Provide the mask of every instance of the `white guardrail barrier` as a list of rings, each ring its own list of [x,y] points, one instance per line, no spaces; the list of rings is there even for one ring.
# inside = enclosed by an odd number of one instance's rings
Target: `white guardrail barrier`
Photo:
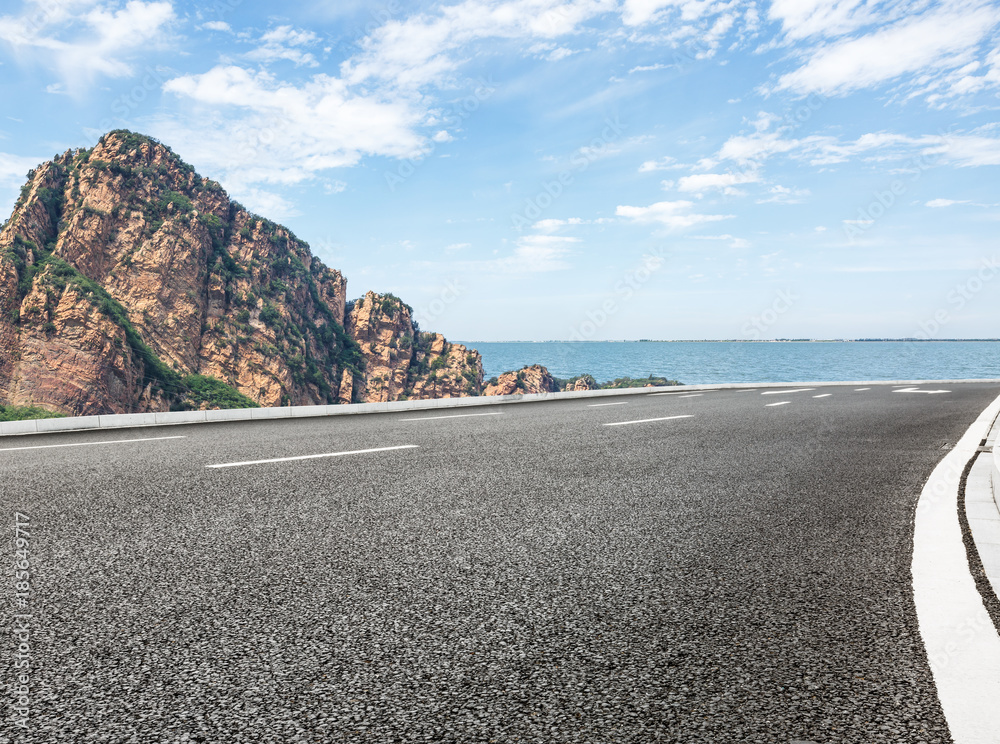
[[[0,423],[0,436],[34,434],[93,429],[108,429],[200,423],[330,416],[493,405],[550,400],[672,392],[729,389],[777,389],[789,387],[823,387],[837,385],[910,385],[973,382],[1000,382],[1000,380],[954,380],[940,381],[899,380],[895,381],[848,381],[826,382],[760,383],[737,383],[615,389],[501,396],[453,398],[394,402],[215,410],[81,416]]]
[[[997,434],[1000,429],[1000,419],[995,423],[987,441],[987,445],[992,447],[992,463],[991,482],[994,501],[999,513],[1000,511],[1000,449],[996,445]]]
[[[93,429],[106,429],[199,423],[313,417],[374,413],[383,413],[430,409],[492,405],[560,399],[695,389],[696,386],[665,387],[612,390],[578,391],[557,393],[455,398],[374,403],[342,404],[192,411],[100,415],[31,420],[0,423],[0,436],[57,432]]]

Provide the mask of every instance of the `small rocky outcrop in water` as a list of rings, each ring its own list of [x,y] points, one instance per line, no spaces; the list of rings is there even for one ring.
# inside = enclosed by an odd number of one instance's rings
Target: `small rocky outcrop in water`
[[[521,394],[533,394],[553,392],[559,392],[559,385],[545,367],[538,365],[533,365],[520,370],[505,373],[487,383],[482,394],[486,396]]]
[[[584,391],[600,389],[600,385],[591,375],[585,375],[565,381],[557,380],[560,385],[560,389],[564,391]]]

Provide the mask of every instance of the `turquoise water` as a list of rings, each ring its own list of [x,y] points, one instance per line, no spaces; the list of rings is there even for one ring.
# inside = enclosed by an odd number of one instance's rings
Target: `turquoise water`
[[[702,384],[732,382],[770,382],[923,379],[1000,379],[1000,341],[969,342],[931,342],[791,342],[769,343],[713,342],[467,342],[482,354],[486,378],[536,363],[547,367],[554,376],[563,378],[589,373],[602,382],[623,376],[644,377],[650,374],[675,379],[687,384]]]

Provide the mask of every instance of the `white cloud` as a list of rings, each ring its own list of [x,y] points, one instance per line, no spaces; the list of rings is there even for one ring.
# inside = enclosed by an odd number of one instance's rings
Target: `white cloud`
[[[133,60],[150,50],[161,48],[169,43],[168,29],[176,19],[171,2],[146,2],[131,0],[123,6],[91,0],[70,0],[33,12],[30,4],[21,16],[0,16],[0,41],[9,45],[21,60],[51,68],[60,76],[66,89],[75,95],[83,95],[98,77],[123,78],[134,73]]]
[[[576,50],[573,50],[566,47],[558,47],[553,50],[546,56],[549,61],[557,61],[570,56],[576,53]]]
[[[318,42],[319,38],[314,32],[306,30],[297,30],[289,25],[283,25],[270,30],[261,36],[261,41],[265,43],[294,46],[303,46],[312,45]]]
[[[759,132],[755,134],[732,137],[724,143],[717,156],[718,160],[732,160],[740,164],[745,165],[760,163],[774,154],[788,152],[799,146],[799,141],[792,139],[784,139],[779,132],[764,133]]]
[[[730,234],[723,234],[721,235],[705,235],[691,236],[693,239],[706,240],[728,241],[731,248],[738,249],[742,249],[751,247],[751,243],[747,240],[743,238],[736,237]]]
[[[872,161],[904,160],[920,155],[928,159],[918,167],[925,168],[935,164],[950,164],[962,167],[973,167],[987,165],[1000,165],[1000,139],[988,135],[989,128],[983,128],[974,132],[939,135],[923,135],[913,136],[890,132],[867,133],[854,140],[843,141],[828,135],[814,135],[800,139],[785,138],[780,131],[730,137],[714,157],[705,159],[702,164],[710,166],[729,160],[742,165],[757,166],[776,154],[786,154],[814,165],[829,165],[843,163],[860,156]]]
[[[270,30],[260,37],[260,46],[248,53],[246,57],[253,60],[266,63],[282,60],[290,61],[297,66],[304,66],[317,67],[319,63],[312,54],[300,48],[315,45],[320,39],[314,32],[298,30],[289,25],[283,25]]]
[[[631,68],[628,72],[629,75],[639,72],[658,71],[656,70],[666,69],[667,65],[658,63],[652,65],[638,66]]]
[[[757,199],[756,203],[761,204],[771,203],[786,204],[792,204],[801,203],[805,197],[810,195],[809,189],[798,189],[785,187],[778,185],[774,185],[769,191],[769,196],[764,197]]]
[[[933,208],[941,208],[959,204],[965,204],[969,202],[966,200],[954,200],[942,198],[938,198],[926,202],[925,206]]]
[[[714,0],[626,0],[622,9],[622,21],[627,26],[638,26],[660,20],[662,11],[668,8],[676,8],[680,10],[681,20],[688,21],[696,20],[704,16],[716,13],[733,5],[731,3]]]
[[[575,152],[573,162],[578,162],[577,158],[582,157],[591,163],[603,158],[621,154],[622,148],[615,144],[602,140],[599,144],[579,147]]]
[[[237,199],[252,212],[265,216],[269,219],[278,222],[285,221],[300,214],[300,212],[293,203],[276,193],[251,187],[242,187],[233,191],[232,196]]]
[[[735,195],[741,192],[734,188],[738,184],[755,183],[760,182],[760,178],[755,172],[750,171],[741,173],[713,173],[697,174],[681,177],[676,184],[679,191],[701,194],[711,189],[719,189],[728,195]]]
[[[639,172],[650,172],[670,169],[676,167],[676,159],[672,157],[667,156],[656,160],[651,160],[643,162],[639,168]]]
[[[207,30],[219,32],[232,33],[232,28],[228,23],[221,21],[210,21],[202,24],[199,28]]]
[[[570,264],[565,260],[571,253],[569,246],[574,243],[579,242],[577,238],[547,235],[529,235],[519,239],[513,255],[487,262],[487,269],[497,273],[513,273],[517,274],[550,272],[569,268]]]
[[[920,142],[929,145],[922,151],[928,155],[938,155],[946,161],[962,167],[973,167],[987,165],[1000,165],[1000,139],[974,134],[961,135],[927,136],[920,138]]]
[[[616,215],[630,219],[640,223],[659,223],[670,229],[681,229],[708,222],[713,222],[733,218],[734,215],[701,214],[691,212],[692,202],[682,200],[658,202],[646,207],[626,206],[617,206]]]
[[[628,26],[637,26],[647,23],[652,20],[659,10],[665,7],[673,4],[671,0],[625,0],[622,16],[623,23]]]
[[[872,5],[861,0],[772,0],[768,13],[769,17],[773,20],[781,22],[783,31],[786,37],[793,40],[800,40],[815,36],[832,37],[851,32],[873,21],[874,17]]]
[[[584,220],[580,218],[557,219],[552,218],[540,220],[533,225],[533,229],[537,230],[544,233],[550,233],[555,232],[561,228],[567,226],[574,226],[584,224]]]
[[[775,88],[801,94],[816,93],[827,95],[840,95],[895,80],[908,73],[922,72],[932,75],[967,64],[980,43],[1000,20],[1000,7],[984,1],[953,0],[916,17],[907,17],[888,27],[883,27],[869,34],[819,46],[811,52],[806,63],[799,69],[781,76]],[[792,28],[805,28],[800,24]]]
[[[26,183],[26,174],[45,160],[45,158],[24,157],[0,152],[0,185],[9,187],[14,186],[19,187]],[[0,219],[4,219],[8,215],[4,215]]]
[[[221,175],[235,192],[247,184],[265,182],[290,184],[300,182],[325,169],[355,165],[363,155],[383,155],[391,157],[417,157],[426,147],[425,139],[414,131],[424,115],[404,101],[388,102],[379,96],[354,94],[342,80],[318,74],[299,86],[281,82],[265,71],[251,72],[236,66],[219,66],[203,74],[182,76],[166,82],[164,90],[198,106],[198,115],[156,119],[152,123],[153,134],[172,144],[199,167]]]
[[[460,61],[451,55],[461,47],[483,39],[493,38],[531,41],[550,40],[577,32],[583,22],[613,9],[616,4],[613,0],[509,0],[505,2],[490,2],[486,0],[467,0],[458,4],[440,7],[435,13],[419,13],[401,20],[389,20],[361,41],[362,52],[342,65],[341,74],[345,80],[355,83],[377,80],[384,85],[404,89],[415,89],[444,82],[460,66]]]
[[[469,0],[404,17],[389,19],[358,42],[359,52],[341,64],[338,75],[322,74],[286,81],[267,68],[269,64],[288,59],[298,65],[315,65],[310,48],[322,42],[315,34],[283,24],[260,36],[258,48],[246,55],[264,66],[253,70],[225,62],[203,73],[183,75],[164,84],[164,92],[178,96],[190,109],[156,119],[150,124],[154,134],[172,143],[199,167],[220,174],[233,192],[252,184],[301,182],[328,168],[354,165],[367,155],[417,159],[454,136],[453,127],[441,129],[449,112],[442,106],[440,93],[445,90],[450,99],[469,82],[458,83],[453,73],[467,61],[469,49],[482,49],[482,40],[495,39],[545,46],[548,52],[560,50],[555,40],[581,32],[583,22],[615,8],[615,0]],[[580,153],[591,160],[618,151],[611,146]],[[494,91],[487,84],[473,83],[478,100]]]

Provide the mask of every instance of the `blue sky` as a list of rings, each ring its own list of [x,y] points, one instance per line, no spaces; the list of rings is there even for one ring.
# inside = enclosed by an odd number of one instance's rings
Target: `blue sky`
[[[0,14],[0,212],[8,216],[27,169],[65,149],[92,145],[103,131],[122,127],[156,136],[252,210],[290,226],[327,263],[345,273],[351,298],[370,289],[398,294],[413,306],[422,325],[459,340],[951,337],[1000,337],[1000,178],[1000,3],[973,0],[876,2],[819,0],[467,0],[458,3],[334,2],[12,0]]]

